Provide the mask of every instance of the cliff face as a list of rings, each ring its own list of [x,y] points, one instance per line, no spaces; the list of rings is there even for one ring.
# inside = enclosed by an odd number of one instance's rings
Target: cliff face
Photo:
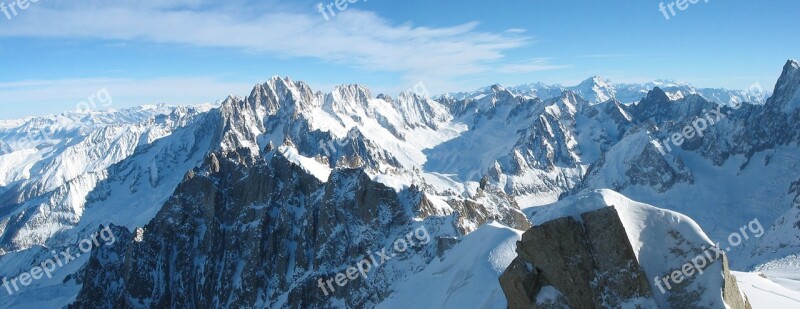
[[[621,205],[621,211],[614,207],[585,208],[586,199],[577,198],[579,212],[555,218],[553,209],[545,209],[543,214],[533,214],[535,226],[524,233],[516,249],[518,255],[499,280],[511,308],[620,308],[750,308],[729,271],[727,258],[724,254],[711,259],[691,275],[676,281],[661,281],[676,271],[681,272],[683,267],[673,266],[692,262],[692,257],[699,256],[703,235],[693,234],[690,229],[667,225],[655,216],[654,207],[648,209],[638,205]],[[536,222],[540,218],[548,217],[545,222]],[[658,236],[654,229],[664,233]],[[643,235],[637,239],[630,235]],[[602,196],[609,203],[610,197]],[[652,242],[660,237],[663,241]],[[617,211],[628,212],[622,215]],[[566,203],[554,207],[563,207]]]
[[[329,298],[317,286],[317,279],[334,277],[342,266],[352,265],[380,244],[411,226],[411,209],[395,191],[372,181],[359,169],[339,170],[332,173],[328,182],[323,183],[277,154],[270,164],[243,168],[230,155],[209,159],[206,168],[190,173],[154,220],[143,228],[143,235],[136,241],[128,231],[119,231],[120,246],[100,248],[82,274],[85,279],[83,290],[72,307],[78,308],[109,307],[147,308],[152,307],[277,307],[286,306],[296,308],[322,306],[334,298],[345,298],[354,307],[377,300],[387,292],[378,278],[386,275],[376,274],[365,280],[354,280],[346,289],[338,288]],[[431,259],[436,251],[432,245],[414,248],[423,262]],[[365,295],[350,296],[370,290],[375,300]]]
[[[634,304],[654,308],[655,302],[644,272],[638,263],[615,209],[611,207],[581,214],[582,223],[570,217],[560,218],[530,229],[523,234],[522,240],[517,246],[518,257],[500,280],[509,302],[524,308],[523,304],[536,304],[542,289],[549,286],[559,291],[562,297],[556,299],[557,303],[563,302],[573,308],[620,307],[629,304]],[[520,278],[524,283],[520,289]],[[534,305],[528,308],[538,308]]]
[[[480,203],[486,196],[462,203],[456,212],[445,215],[423,214],[425,195],[413,187],[399,191],[374,181],[360,168],[331,170],[329,175],[311,172],[296,164],[282,152],[273,153],[269,162],[253,157],[246,148],[235,152],[210,153],[202,167],[190,171],[153,221],[135,232],[115,226],[118,244],[95,249],[90,260],[77,279],[84,286],[71,308],[150,308],[154,307],[191,308],[229,307],[318,308],[334,306],[357,308],[374,306],[390,294],[390,284],[419,271],[446,248],[447,243],[458,239],[473,226],[493,217],[507,219],[508,224],[522,228],[529,226],[524,214],[501,209],[499,214]],[[318,279],[334,278],[370,255],[374,257],[371,270],[343,286],[321,290]],[[419,239],[422,226],[429,239],[423,244],[418,241],[395,256],[396,240],[408,238],[410,233]],[[378,256],[382,248],[386,248],[387,257]]]

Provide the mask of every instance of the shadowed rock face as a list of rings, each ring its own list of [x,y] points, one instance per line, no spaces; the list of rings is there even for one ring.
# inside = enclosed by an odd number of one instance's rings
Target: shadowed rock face
[[[153,308],[274,307],[282,296],[286,304],[275,306],[296,308],[325,307],[332,298],[344,298],[349,306],[356,307],[376,302],[390,292],[379,282],[391,282],[377,273],[368,280],[357,280],[327,296],[317,286],[317,278],[329,278],[339,272],[341,267],[352,265],[385,239],[409,226],[412,215],[395,191],[371,180],[360,169],[336,170],[328,183],[323,183],[281,157],[275,156],[270,164],[244,168],[236,161],[236,155],[213,155],[203,169],[198,170],[181,185],[152,222],[144,227],[143,237],[138,241],[125,229],[114,231],[120,241],[116,245],[95,250],[93,257],[82,274],[83,289],[71,308]],[[435,246],[415,248],[409,255],[419,255],[426,262],[435,256]]]
[[[644,272],[639,265],[615,209],[610,206],[602,209],[582,214],[583,223],[579,222],[570,217],[560,218],[532,228],[525,233],[517,246],[518,257],[504,275],[508,279],[514,276],[521,277],[531,282],[524,287],[540,288],[549,284],[561,292],[570,308],[594,308],[607,306],[616,307],[632,301],[640,301],[644,304],[655,304]],[[536,299],[529,296],[539,294],[539,291],[509,294],[511,292],[522,290],[510,280],[501,280],[510,304],[530,304],[530,308],[537,308]],[[531,265],[527,268],[519,267],[520,262]]]
[[[618,308],[624,305],[640,308],[658,308],[654,293],[661,293],[652,288],[627,236],[626,231],[614,206],[581,214],[582,223],[570,217],[562,217],[531,228],[525,232],[517,246],[518,256],[499,279],[510,308],[559,308],[566,306],[573,308]],[[674,286],[667,298],[670,308],[702,308],[700,301],[703,291],[691,291],[687,289],[699,276],[687,279],[681,286]],[[727,269],[727,258],[723,257],[709,264],[722,263],[723,299],[732,308],[750,308],[749,303],[742,298],[734,278]],[[708,272],[702,276],[714,276],[720,274]],[[552,288],[558,291],[554,297]],[[551,290],[544,294],[545,289]]]
[[[495,217],[518,223],[520,229],[530,226],[523,214],[508,207],[496,215],[477,202],[462,203],[457,212],[444,216],[421,215],[425,202],[424,195],[415,188],[399,192],[373,180],[361,169],[335,169],[324,183],[278,153],[268,162],[257,160],[245,148],[235,152],[211,153],[203,166],[190,171],[154,219],[139,232],[133,234],[124,228],[114,227],[117,244],[94,249],[89,263],[77,276],[83,287],[71,308],[322,308],[336,307],[361,308],[373,307],[391,293],[390,285],[419,270],[458,241],[459,234],[452,233]],[[338,286],[328,295],[320,289],[318,280],[332,278],[366,257],[368,253],[391,245],[394,240],[405,237],[415,225],[414,217],[421,217],[430,233],[430,243],[409,248],[403,255],[393,256],[366,278],[358,278],[344,286]]]

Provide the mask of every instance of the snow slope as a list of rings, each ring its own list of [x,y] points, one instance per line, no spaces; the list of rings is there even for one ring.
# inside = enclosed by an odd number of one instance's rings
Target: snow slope
[[[505,297],[497,279],[516,256],[515,247],[523,232],[506,227],[501,224],[492,222],[485,225],[463,238],[457,245],[445,253],[443,257],[433,261],[423,270],[393,285],[394,293],[375,308],[466,308],[503,309],[507,308]]]
[[[732,272],[737,279],[737,284],[740,288],[747,296],[753,308],[754,309],[798,308],[800,308],[800,291],[789,289],[780,284],[774,282],[772,278],[765,278],[763,273]]]

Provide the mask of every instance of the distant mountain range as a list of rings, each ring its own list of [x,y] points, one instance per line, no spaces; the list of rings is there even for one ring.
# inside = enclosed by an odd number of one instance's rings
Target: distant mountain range
[[[710,101],[725,105],[737,104],[745,102],[758,105],[763,104],[770,95],[769,91],[764,89],[757,83],[744,90],[731,90],[719,88],[697,88],[687,83],[667,80],[660,80],[644,83],[623,83],[617,84],[598,76],[593,76],[574,86],[550,85],[542,83],[533,83],[506,88],[511,92],[524,96],[536,97],[544,99],[558,96],[565,91],[570,91],[593,104],[601,103],[613,99],[625,104],[630,104],[638,102],[651,90],[655,88],[660,88],[673,100],[680,99],[692,94],[697,94]],[[471,98],[475,99],[488,94],[492,87],[487,87],[471,92],[446,93],[443,97],[459,100]]]

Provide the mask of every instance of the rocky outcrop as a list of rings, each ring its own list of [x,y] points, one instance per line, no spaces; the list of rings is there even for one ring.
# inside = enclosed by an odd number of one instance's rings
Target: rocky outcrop
[[[511,308],[537,308],[536,296],[541,292],[541,288],[549,285],[559,291],[571,308],[595,308],[608,306],[615,307],[634,302],[644,304],[655,304],[645,273],[639,265],[621,222],[614,208],[606,208],[582,214],[583,223],[569,217],[560,218],[530,229],[523,236],[517,247],[518,258],[512,264],[501,279],[502,284]]]
[[[715,285],[707,282],[722,281],[720,293],[724,302],[730,308],[747,309],[751,306],[742,296],[735,279],[728,270],[727,257],[723,256],[709,263],[706,267],[720,268],[721,272],[710,271],[684,279],[681,284],[675,284],[662,295],[661,291],[650,284],[645,266],[639,264],[639,257],[629,238],[620,216],[614,207],[604,207],[599,209],[582,213],[579,218],[568,216],[557,218],[533,227],[524,233],[516,249],[518,256],[506,270],[499,280],[508,301],[509,308],[547,308],[567,306],[571,308],[724,308],[713,303],[706,303],[705,294],[714,292]],[[670,273],[665,273],[656,278],[670,277]],[[682,237],[678,235],[663,235],[667,237]],[[668,250],[680,251],[679,247]]]
[[[509,308],[530,309],[538,308],[536,300],[538,295],[541,290],[543,285],[550,285],[549,283],[533,265],[525,262],[519,258],[515,258],[506,270],[500,277],[499,280],[504,293],[506,295]]]
[[[487,194],[480,190],[475,196],[476,200],[465,199],[465,200],[453,199],[447,202],[457,214],[455,227],[463,236],[473,231],[478,227],[490,221],[495,220],[502,222],[510,227],[521,230],[529,228],[530,224],[522,213],[514,200],[510,198],[500,191]]]
[[[248,148],[210,154],[204,165],[191,171],[152,221],[134,234],[123,228],[117,232],[119,244],[96,249],[92,259],[76,278],[84,286],[71,308],[123,307],[128,308],[172,307],[177,308],[239,307],[310,308],[346,307],[351,308],[372,307],[390,294],[392,283],[416,272],[456,243],[461,235],[455,232],[455,222],[468,217],[454,214],[418,218],[413,206],[426,203],[419,192],[397,191],[371,179],[362,169],[334,169],[325,183],[280,153],[275,154],[269,162],[254,160]],[[381,261],[369,275],[332,290],[321,290],[318,280],[334,278],[382,247],[391,255],[384,261],[375,253],[374,258]],[[430,234],[429,244],[410,247],[403,255],[394,256],[391,250],[396,239],[402,239],[419,224],[425,225]],[[477,220],[493,214],[483,204],[465,204],[461,211],[467,213],[475,208],[475,215],[468,220]],[[523,214],[517,210],[504,218],[527,223]],[[465,226],[477,225],[476,221],[468,221]]]
[[[396,191],[373,181],[359,169],[336,170],[325,184],[278,154],[268,164],[260,163],[251,168],[244,168],[239,161],[240,156],[232,153],[212,155],[206,167],[196,169],[194,176],[182,183],[154,220],[144,227],[140,241],[135,241],[132,233],[120,230],[118,246],[100,248],[94,254],[99,260],[88,264],[80,276],[85,285],[72,308],[120,307],[137,308],[162,307],[263,307],[265,303],[270,307],[325,307],[334,299],[342,299],[351,307],[365,306],[387,295],[388,273],[371,273],[369,279],[357,280],[327,296],[317,285],[317,279],[332,277],[360,260],[377,245],[398,238],[397,233],[405,233],[412,214]],[[435,244],[414,251],[423,264],[437,254]]]

